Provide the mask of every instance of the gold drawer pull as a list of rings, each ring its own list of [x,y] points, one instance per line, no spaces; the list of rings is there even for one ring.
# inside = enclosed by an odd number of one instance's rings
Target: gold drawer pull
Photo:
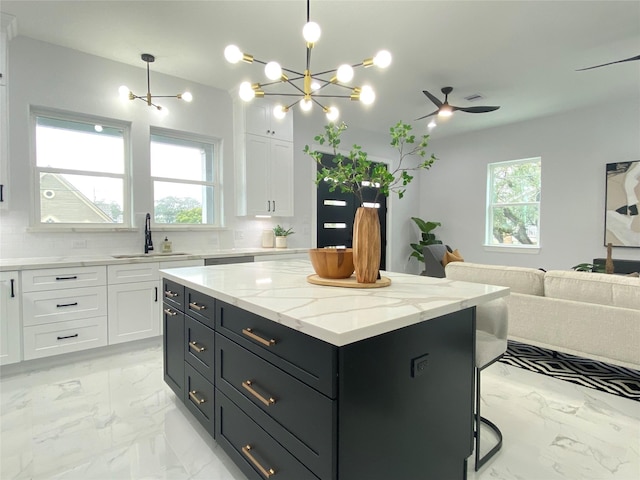
[[[269,478],[276,474],[275,470],[271,468],[267,469],[262,466],[258,461],[249,451],[253,448],[249,445],[245,445],[247,446],[242,447],[242,452],[264,476],[265,478]]]
[[[174,298],[178,296],[179,296],[179,294],[171,291],[169,290],[168,290],[164,292],[165,296],[166,297],[170,298]]]
[[[252,381],[248,380],[242,383],[242,386],[247,390],[267,407],[275,404],[276,400],[270,395],[268,399],[261,395],[252,387],[253,385]]]
[[[204,347],[199,346],[195,341],[191,341],[190,343],[189,341],[189,347],[198,353],[204,352],[206,349],[206,347],[202,346]]]
[[[188,304],[190,307],[197,311],[205,310],[207,306],[203,305],[199,305],[195,302],[192,302]]]
[[[195,403],[199,405],[203,403],[205,403],[206,399],[204,398],[200,398],[196,395],[198,392],[194,390],[193,391],[189,391],[189,396]]]
[[[270,347],[276,344],[276,341],[273,339],[268,340],[259,336],[253,332],[252,328],[247,328],[242,330],[242,333],[256,341],[268,347]]]
[[[177,314],[177,312],[175,312],[168,308],[166,308],[165,310],[164,308],[164,313],[165,313],[170,316],[176,316]]]

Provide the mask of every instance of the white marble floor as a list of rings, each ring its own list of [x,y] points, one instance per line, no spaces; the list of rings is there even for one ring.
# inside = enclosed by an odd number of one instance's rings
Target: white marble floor
[[[0,380],[0,479],[83,479],[87,480],[168,479],[247,480],[181,404],[176,404],[175,396],[163,382],[161,348],[158,342],[147,342],[140,349],[75,360],[64,365],[49,366],[25,373],[5,373]],[[483,372],[483,414],[499,425],[504,433],[504,448],[479,472],[474,472],[469,459],[469,480],[512,480],[595,479],[636,480],[640,479],[640,403],[606,394],[498,363]]]

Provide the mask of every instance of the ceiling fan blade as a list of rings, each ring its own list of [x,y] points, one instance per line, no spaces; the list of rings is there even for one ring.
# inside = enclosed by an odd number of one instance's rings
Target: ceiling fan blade
[[[417,121],[434,115],[438,113],[440,111],[438,110],[435,111],[429,114],[416,119],[413,121]]]
[[[468,113],[485,113],[494,111],[500,108],[499,106],[475,106],[471,107],[453,107],[451,108],[455,111],[457,110]]]
[[[606,63],[590,67],[582,68],[583,69],[578,69],[575,71],[583,71],[602,67],[619,63],[622,63],[630,61],[640,60],[640,55],[639,55],[625,59],[620,60]]]
[[[443,104],[443,102],[429,92],[425,90],[423,90],[423,92],[439,109]]]

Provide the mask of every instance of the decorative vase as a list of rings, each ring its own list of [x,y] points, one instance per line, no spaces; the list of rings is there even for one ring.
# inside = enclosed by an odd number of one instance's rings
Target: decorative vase
[[[275,239],[275,247],[278,248],[287,248],[287,237],[285,236],[276,236]]]
[[[378,277],[379,271],[381,252],[381,246],[380,225],[377,208],[359,207],[356,211],[354,222],[353,237],[353,260],[355,269],[356,279],[358,283],[375,283]]]

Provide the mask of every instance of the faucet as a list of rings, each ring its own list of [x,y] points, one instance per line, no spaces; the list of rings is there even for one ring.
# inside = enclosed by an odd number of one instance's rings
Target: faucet
[[[146,255],[150,251],[154,250],[151,233],[151,217],[149,213],[147,213],[145,223],[145,239],[144,252]]]

